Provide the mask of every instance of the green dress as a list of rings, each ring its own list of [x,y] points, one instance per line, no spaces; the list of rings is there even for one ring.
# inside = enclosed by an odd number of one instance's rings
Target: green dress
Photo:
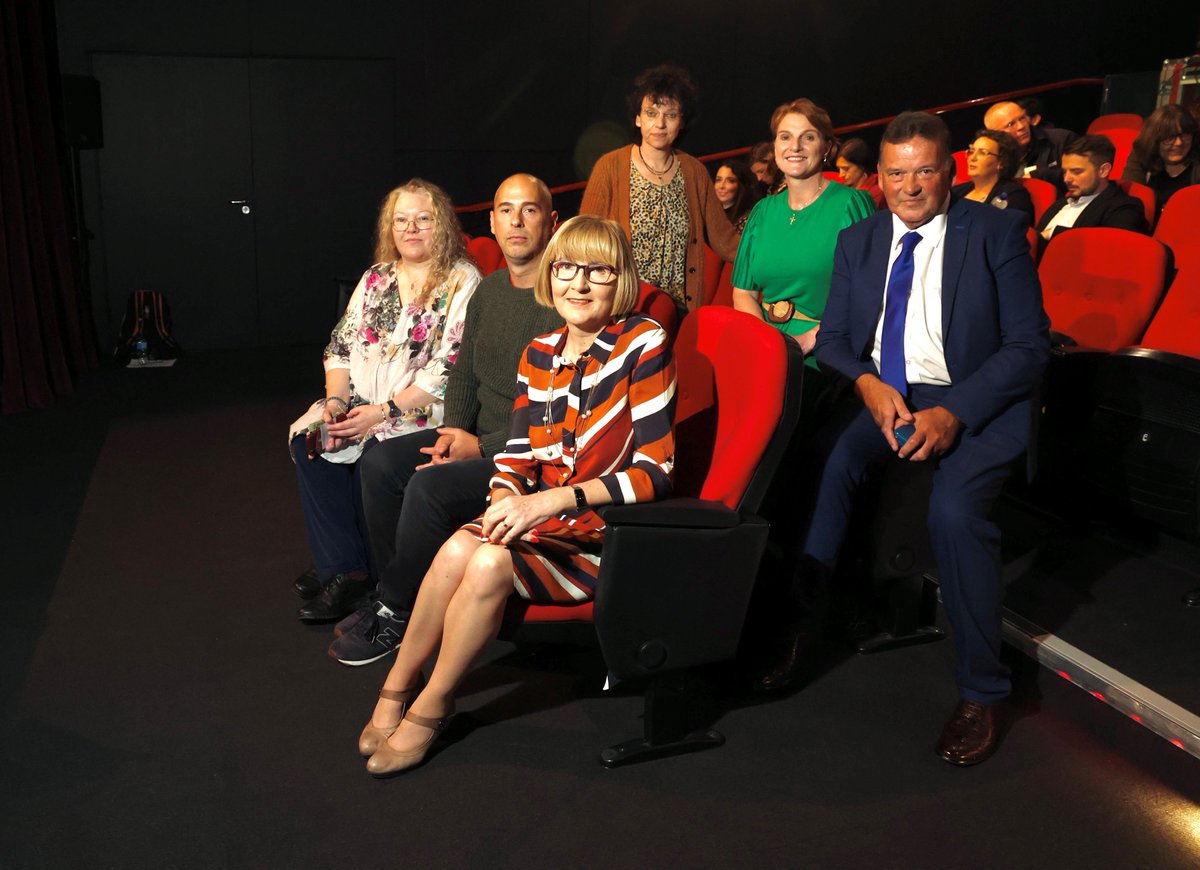
[[[839,231],[876,212],[875,205],[868,193],[830,181],[817,200],[803,210],[794,212],[788,205],[786,190],[762,200],[754,207],[742,236],[731,281],[734,287],[761,293],[764,304],[789,299],[797,311],[818,321],[822,317],[828,296],[833,267],[834,248]],[[786,323],[771,325],[790,335],[801,335],[818,325],[810,320],[794,319]],[[806,363],[816,369],[815,359],[810,356]]]

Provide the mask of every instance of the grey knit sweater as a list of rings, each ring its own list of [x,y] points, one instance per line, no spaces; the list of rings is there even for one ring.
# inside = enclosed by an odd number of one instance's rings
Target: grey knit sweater
[[[554,309],[541,306],[534,299],[532,290],[512,287],[505,269],[496,271],[483,279],[469,303],[459,355],[449,375],[445,400],[445,425],[470,431],[478,436],[485,456],[492,457],[505,446],[509,437],[510,419],[515,397],[518,364],[522,353],[533,338],[560,328],[564,322]]]

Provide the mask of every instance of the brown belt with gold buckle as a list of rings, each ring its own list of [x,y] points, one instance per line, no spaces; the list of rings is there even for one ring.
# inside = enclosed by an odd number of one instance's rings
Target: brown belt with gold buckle
[[[768,322],[779,324],[787,323],[793,320],[800,320],[820,324],[820,319],[811,317],[795,309],[794,303],[789,300],[781,300],[769,303],[762,301],[761,306]]]

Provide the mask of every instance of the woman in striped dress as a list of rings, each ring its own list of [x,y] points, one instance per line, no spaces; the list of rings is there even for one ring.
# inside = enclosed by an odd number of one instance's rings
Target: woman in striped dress
[[[497,459],[488,508],[480,518],[457,531],[440,550],[424,578],[404,640],[358,745],[372,774],[386,777],[419,764],[453,712],[455,690],[479,653],[498,633],[507,598],[512,592],[539,604],[574,604],[591,600],[598,575],[605,527],[593,507],[652,500],[669,493],[674,454],[675,369],[664,331],[656,322],[632,312],[638,297],[638,278],[629,243],[617,222],[582,215],[565,223],[544,252],[534,293],[539,303],[555,307],[567,325],[532,341],[521,359],[510,441]],[[423,685],[422,669],[441,645],[428,685]]]

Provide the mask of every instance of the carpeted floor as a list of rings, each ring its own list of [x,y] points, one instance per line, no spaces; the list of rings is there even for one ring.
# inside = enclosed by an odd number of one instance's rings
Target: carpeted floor
[[[956,770],[935,757],[932,746],[955,700],[949,643],[841,660],[805,690],[768,703],[727,694],[718,727],[729,740],[722,749],[609,771],[595,762],[599,748],[640,732],[640,697],[599,691],[603,666],[592,651],[494,644],[465,687],[450,744],[421,769],[389,782],[367,777],[354,748],[387,664],[344,669],[324,656],[329,630],[296,623],[290,581],[306,564],[304,539],[283,431],[321,384],[317,350],[304,347],[253,360],[254,383],[245,378],[246,359],[216,355],[185,358],[173,370],[97,372],[55,410],[0,419],[9,454],[4,473],[4,548],[13,600],[3,614],[3,706],[0,864],[6,868],[269,867],[283,868],[764,866],[801,867],[1195,867],[1200,860],[1200,762],[1032,664],[1020,668],[1012,728],[998,756],[976,769]]]

